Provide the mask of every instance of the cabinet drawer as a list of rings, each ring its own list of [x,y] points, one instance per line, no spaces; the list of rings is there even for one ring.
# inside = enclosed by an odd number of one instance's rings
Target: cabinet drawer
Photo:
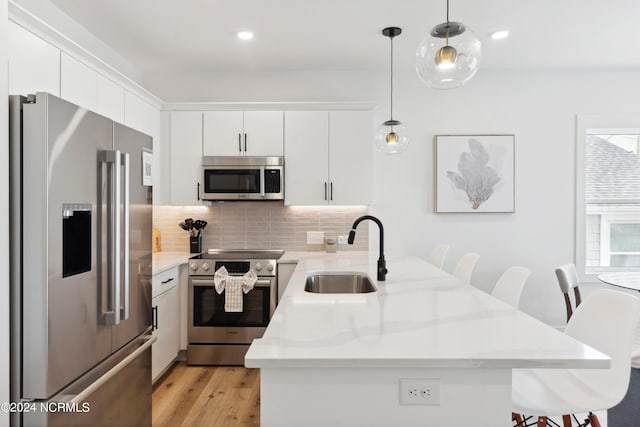
[[[179,267],[175,267],[170,269],[163,271],[153,275],[152,280],[152,297],[155,297],[176,286],[178,282],[179,278]]]

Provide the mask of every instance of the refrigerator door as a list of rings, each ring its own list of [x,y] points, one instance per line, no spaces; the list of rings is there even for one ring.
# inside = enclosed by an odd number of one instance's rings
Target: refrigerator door
[[[149,335],[136,339],[86,374],[47,401],[33,402],[32,410],[23,412],[22,426],[68,427],[85,426],[98,427],[129,426],[134,427],[151,426],[151,345],[155,339]]]
[[[34,103],[26,103],[23,107],[23,180],[22,233],[22,367],[22,398],[47,399],[111,354],[111,327],[104,325],[102,309],[101,277],[105,270],[101,248],[105,243],[100,234],[102,216],[99,207],[99,152],[111,150],[113,134],[112,121],[46,93],[37,93]]]
[[[152,154],[152,137],[114,122],[114,151],[121,153],[122,191],[120,214],[121,220],[121,250],[119,255],[121,280],[119,294],[120,294],[119,311],[120,323],[114,326],[113,341],[114,350],[118,349],[145,331],[151,324],[152,228],[152,187],[143,185],[144,167],[151,164],[145,159]]]

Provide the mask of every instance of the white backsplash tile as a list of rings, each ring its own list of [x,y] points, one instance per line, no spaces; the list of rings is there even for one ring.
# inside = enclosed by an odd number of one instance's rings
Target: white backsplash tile
[[[306,231],[324,231],[325,238],[348,234],[354,219],[369,212],[367,207],[332,207],[284,206],[282,202],[229,202],[216,203],[211,206],[153,206],[153,227],[161,232],[161,251],[189,251],[189,234],[180,228],[178,224],[188,218],[204,220],[208,223],[203,232],[202,251],[213,248],[268,249],[319,251],[324,250],[324,245],[306,245]],[[368,250],[368,234],[359,232],[354,245],[339,245],[337,250]]]

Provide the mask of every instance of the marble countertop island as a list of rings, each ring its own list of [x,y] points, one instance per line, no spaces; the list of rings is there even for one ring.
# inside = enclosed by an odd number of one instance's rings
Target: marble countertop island
[[[440,426],[479,425],[510,426],[511,369],[519,368],[608,368],[610,361],[607,356],[477,289],[416,257],[387,259],[388,274],[386,282],[376,282],[377,292],[365,294],[315,294],[304,291],[306,276],[320,272],[363,272],[375,279],[377,255],[357,251],[299,257],[295,271],[263,337],[254,341],[245,358],[246,367],[261,368],[261,417],[263,426],[312,425],[436,425]],[[402,378],[419,379],[437,379],[439,386],[439,405],[405,406],[399,403]],[[354,394],[365,403],[354,403]],[[283,256],[295,258],[295,253]]]

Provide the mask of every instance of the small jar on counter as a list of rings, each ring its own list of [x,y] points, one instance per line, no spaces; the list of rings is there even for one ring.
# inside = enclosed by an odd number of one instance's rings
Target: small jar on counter
[[[327,238],[326,240],[325,249],[327,253],[335,253],[337,250],[337,243],[336,238]]]

